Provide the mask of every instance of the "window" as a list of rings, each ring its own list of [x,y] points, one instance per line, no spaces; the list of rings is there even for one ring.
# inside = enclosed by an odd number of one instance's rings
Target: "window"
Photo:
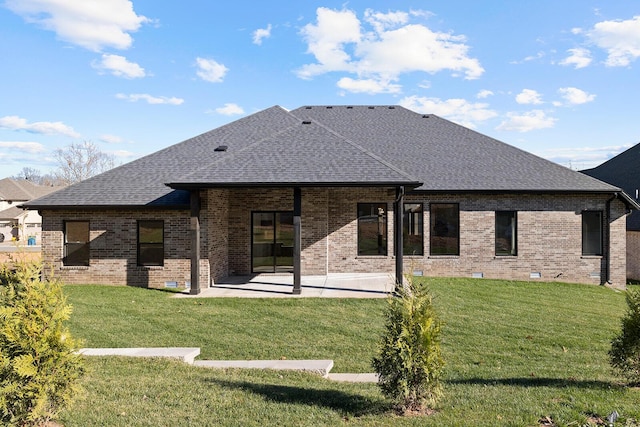
[[[517,215],[516,211],[496,211],[495,216],[495,256],[517,256]]]
[[[582,211],[582,255],[588,256],[592,255],[597,256],[602,255],[602,211]]]
[[[430,255],[459,255],[459,205],[452,203],[435,203],[430,205]]]
[[[403,255],[423,255],[423,205],[420,203],[405,203],[404,206],[403,231]]]
[[[89,240],[89,221],[65,221],[64,226],[64,245],[63,266],[89,266],[90,255]]]
[[[387,255],[387,207],[386,203],[360,203],[358,206],[358,255]]]
[[[161,220],[142,220],[138,222],[138,266],[162,266],[164,263],[164,222]]]

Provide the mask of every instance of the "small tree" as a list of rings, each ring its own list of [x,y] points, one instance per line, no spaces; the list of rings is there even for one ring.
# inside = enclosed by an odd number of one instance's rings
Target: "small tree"
[[[0,267],[0,421],[2,425],[34,426],[43,424],[53,418],[69,403],[78,391],[77,381],[84,371],[82,359],[76,352],[78,346],[64,325],[71,312],[71,307],[66,302],[60,282],[54,281],[44,282],[39,279],[40,269],[32,262],[17,261],[11,271],[5,265]]]
[[[385,331],[382,336],[378,354],[373,358],[373,368],[379,376],[378,384],[384,395],[393,400],[396,408],[401,413],[424,412],[435,404],[442,394],[442,389],[440,380],[444,365],[440,344],[441,323],[436,315],[432,302],[432,296],[426,288],[417,288],[410,279],[408,286],[398,290],[398,298],[391,297],[385,313]]]
[[[612,341],[612,345],[609,352],[610,362],[613,368],[617,370],[628,379],[631,384],[640,384],[640,290],[633,290],[629,289],[626,294],[627,311],[621,322],[621,331]]]

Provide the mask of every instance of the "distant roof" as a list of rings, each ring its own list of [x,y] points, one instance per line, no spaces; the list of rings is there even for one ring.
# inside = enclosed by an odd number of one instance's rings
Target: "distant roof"
[[[5,200],[15,202],[31,200],[51,193],[62,188],[63,187],[45,186],[35,184],[28,180],[20,179],[5,178],[0,180],[0,200]]]
[[[0,211],[0,220],[10,220],[17,219],[27,214],[28,212],[16,206],[12,206],[7,209]]]
[[[307,106],[290,111],[274,106],[182,142],[27,204],[31,208],[63,207],[188,206],[188,190],[201,187],[266,186],[402,186],[430,192],[620,192],[619,188],[579,173],[436,116],[419,114],[399,106]]]
[[[594,168],[580,171],[585,174],[621,188],[629,195],[637,201],[640,190],[640,143],[634,146]],[[640,210],[632,213],[627,219],[627,228],[633,230],[640,230]]]

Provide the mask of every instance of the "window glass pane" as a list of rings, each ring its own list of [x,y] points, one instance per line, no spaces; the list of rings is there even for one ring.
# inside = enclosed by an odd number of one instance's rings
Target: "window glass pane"
[[[138,265],[143,266],[162,266],[164,263],[164,222],[161,220],[155,220],[151,221],[138,221]]]
[[[358,255],[387,255],[387,205],[384,203],[360,203],[358,206]]]
[[[403,255],[423,255],[423,205],[420,203],[405,203],[404,206],[403,233]]]
[[[517,215],[515,211],[497,211],[495,214],[495,254],[498,256],[513,256],[517,255]]]
[[[88,266],[90,262],[89,229],[89,221],[68,221],[64,223],[64,243],[63,265],[68,266]]]
[[[140,243],[163,243],[163,221],[139,221],[139,239]]]
[[[448,203],[436,203],[430,205],[430,255],[459,255],[459,208],[458,204]]]
[[[68,243],[74,242],[77,243],[85,243],[89,241],[89,225],[88,221],[69,221],[65,223],[65,241]]]
[[[582,214],[582,255],[602,255],[602,212],[596,211],[584,211]]]

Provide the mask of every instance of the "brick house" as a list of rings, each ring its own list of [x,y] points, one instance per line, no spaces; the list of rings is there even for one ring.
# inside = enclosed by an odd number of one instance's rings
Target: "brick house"
[[[27,242],[30,237],[34,243],[40,243],[41,233],[41,218],[37,211],[26,211],[18,207],[23,203],[37,198],[58,190],[63,187],[55,186],[48,186],[38,185],[24,179],[5,178],[0,180],[0,243],[14,240]]]
[[[619,188],[558,165],[438,117],[416,113],[399,106],[311,106],[290,111],[274,106],[157,152],[27,204],[29,209],[38,209],[43,217],[43,258],[57,277],[71,283],[101,283],[156,287],[189,283],[193,294],[227,276],[293,272],[294,293],[300,292],[301,276],[364,272],[388,272],[401,279],[404,271],[431,276],[467,276],[521,280],[552,280],[625,286],[625,217],[639,206]]]
[[[581,171],[583,173],[621,188],[630,195],[637,201],[639,196],[640,188],[640,177],[638,170],[640,163],[640,143],[623,152],[594,168]],[[636,210],[627,216],[626,227],[627,278],[636,281],[640,280],[640,211]]]

